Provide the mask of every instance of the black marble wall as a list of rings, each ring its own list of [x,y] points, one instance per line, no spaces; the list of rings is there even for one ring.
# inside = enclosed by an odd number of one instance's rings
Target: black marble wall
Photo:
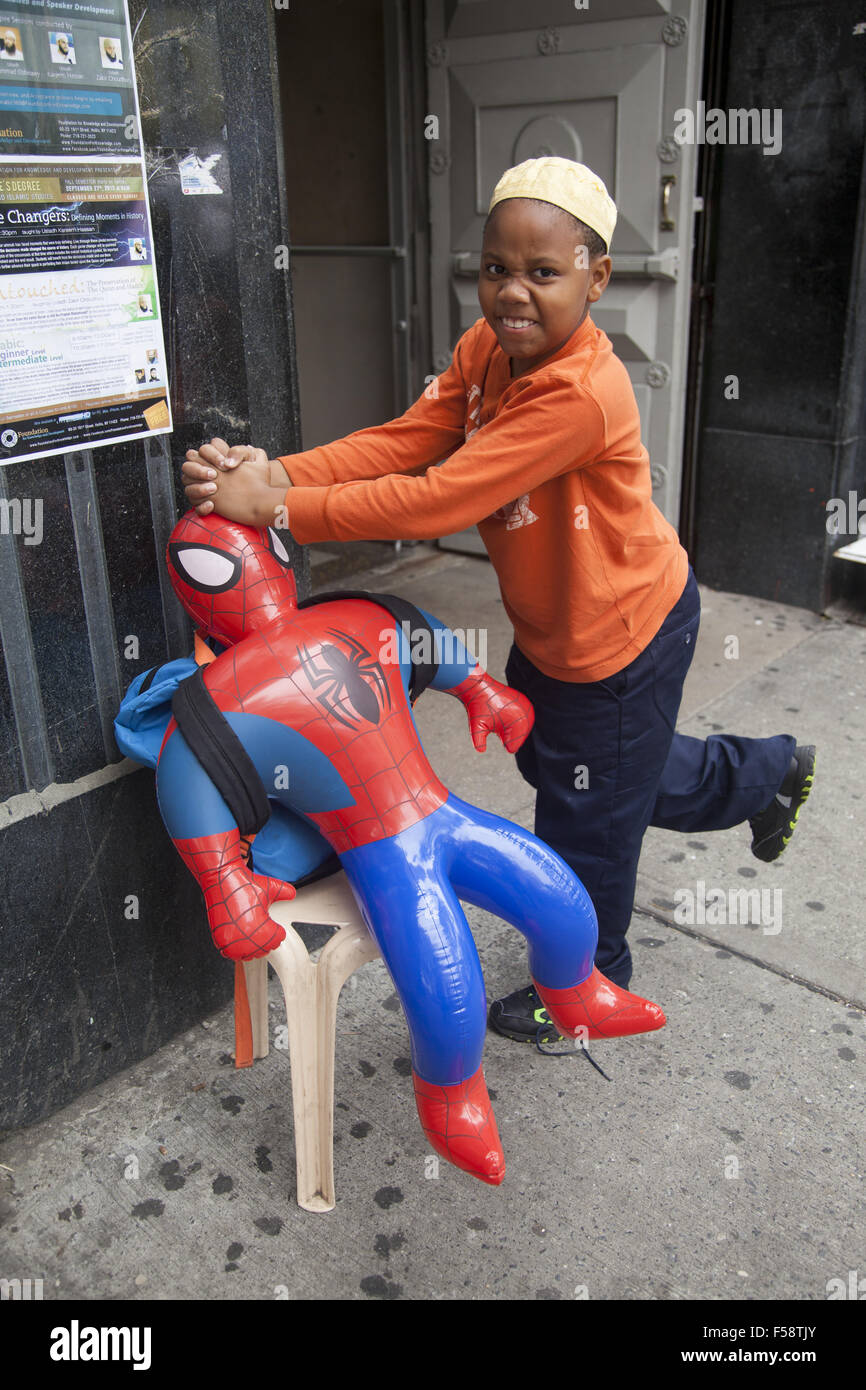
[[[300,447],[289,276],[275,265],[277,247],[288,244],[270,5],[216,0],[130,0],[175,429],[172,437],[0,469],[0,495],[43,502],[40,543],[0,534],[4,642],[0,670],[0,997],[3,1043],[0,1053],[0,1128],[23,1124],[46,1114],[194,1023],[231,994],[232,969],[212,948],[198,889],[176,856],[156,811],[152,772],[139,772],[100,783],[121,760],[109,728],[121,693],[138,672],[188,649],[189,631],[177,605],[161,584],[162,549],[183,502],[178,469],[185,449],[219,433],[231,443],[251,441],[275,454]],[[189,153],[222,156],[216,168],[223,195],[184,196],[177,161]],[[295,549],[300,592],[309,591],[305,557]],[[43,809],[31,793],[46,790]]]
[[[47,815],[25,818],[2,831],[3,875],[4,1042],[0,1081],[0,1125],[6,1130],[47,1115],[116,1071],[149,1054],[178,1031],[191,1026],[231,995],[233,970],[212,948],[197,886],[175,855],[156,809],[151,771],[140,771],[59,805]],[[232,1051],[233,1038],[226,1036],[226,1051]]]
[[[702,384],[702,425],[697,461],[694,563],[700,579],[712,586],[820,610],[839,582],[843,565],[830,556],[848,537],[828,536],[826,503],[854,488],[866,496],[866,462],[863,379],[866,366],[863,241],[866,33],[855,32],[865,13],[853,0],[823,0],[819,5],[793,0],[731,0],[727,76],[719,107],[782,109],[782,150],[765,156],[760,146],[726,145],[717,151],[717,175],[705,214],[714,220],[716,251],[711,286],[712,310]],[[736,376],[739,398],[726,398],[725,381]]]

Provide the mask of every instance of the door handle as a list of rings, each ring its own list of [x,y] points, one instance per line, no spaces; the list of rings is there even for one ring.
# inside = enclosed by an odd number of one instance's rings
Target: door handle
[[[670,200],[671,192],[677,181],[675,174],[663,175],[661,181],[660,212],[659,231],[670,232],[675,231],[675,223],[670,214]]]

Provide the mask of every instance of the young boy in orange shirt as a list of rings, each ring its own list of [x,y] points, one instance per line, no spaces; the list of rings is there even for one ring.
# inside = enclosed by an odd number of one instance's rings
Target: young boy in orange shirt
[[[402,417],[311,450],[269,461],[264,451],[215,441],[187,454],[184,476],[189,504],[261,527],[283,516],[297,541],[435,538],[477,524],[495,570],[515,636],[505,679],[533,702],[534,730],[516,756],[521,773],[537,791],[535,832],[567,861],[585,885],[599,917],[598,968],[623,988],[630,984],[631,960],[627,939],[642,838],[649,824],[691,833],[751,822],[754,854],[769,863],[783,851],[812,783],[814,748],[799,748],[790,734],[759,740],[720,734],[701,741],[674,733],[685,677],[693,655],[700,613],[697,583],[676,533],[652,502],[649,456],[641,442],[638,410],[628,373],[588,313],[608,284],[616,209],[601,180],[582,164],[548,156],[508,169],[495,189],[485,230],[478,293],[483,316],[459,340],[450,366]],[[489,1021],[497,1030],[520,1040],[556,1035],[531,986],[493,1004]]]

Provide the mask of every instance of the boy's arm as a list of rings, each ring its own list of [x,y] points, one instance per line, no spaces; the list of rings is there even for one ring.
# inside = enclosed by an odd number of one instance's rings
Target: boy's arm
[[[215,511],[215,497],[222,484],[226,484],[221,493],[220,513],[229,519],[259,526],[273,524],[277,510],[283,506],[288,483],[280,464],[269,460],[264,450],[245,445],[231,447],[222,439],[217,437],[195,450],[188,450],[181,470],[188,504],[203,516]],[[269,489],[266,499],[267,520],[257,519],[257,513],[262,510],[263,489]]]
[[[377,478],[390,473],[419,472],[444,458],[462,443],[465,437],[466,389],[462,366],[465,351],[472,351],[473,338],[485,323],[481,319],[462,338],[446,371],[429,383],[419,399],[401,416],[380,426],[360,430],[330,444],[269,461],[266,451],[249,446],[230,447],[219,437],[197,450],[189,450],[182,470],[188,503],[204,515],[211,511],[221,474],[236,470],[241,463],[254,463],[260,472],[260,484],[268,472],[268,486],[284,490],[292,486],[326,486],[342,481]],[[234,520],[248,520],[237,515]]]
[[[275,462],[281,466],[293,487],[326,486],[346,481],[368,480],[396,473],[403,474],[421,472],[446,457],[462,444],[465,438],[466,390],[460,369],[452,362],[447,371],[433,381],[415,403],[402,415],[384,424],[357,431],[332,443],[291,455],[279,456]]]
[[[602,454],[607,442],[604,415],[594,397],[567,378],[552,376],[540,382],[532,378],[513,383],[511,398],[497,416],[480,428],[439,467],[430,469],[422,476],[390,475],[367,481],[350,481],[327,486],[294,487],[287,495],[288,525],[295,539],[303,543],[325,540],[394,539],[431,539],[469,527],[555,476],[592,462]]]
[[[396,473],[402,474],[420,472],[445,458],[464,442],[467,416],[467,379],[465,365],[476,353],[478,336],[491,332],[483,318],[479,318],[460,338],[447,369],[429,383],[422,394],[404,414],[384,424],[355,432],[330,444],[277,459],[295,487],[326,486],[346,481],[369,480]]]

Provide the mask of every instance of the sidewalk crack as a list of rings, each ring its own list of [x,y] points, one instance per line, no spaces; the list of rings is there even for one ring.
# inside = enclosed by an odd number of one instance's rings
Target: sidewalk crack
[[[660,912],[636,903],[633,910],[635,915],[647,918],[699,942],[723,950],[728,954],[763,969],[812,992],[866,1014],[866,1001],[851,997],[845,996],[774,964],[735,947],[727,942],[676,922],[670,917]]]

